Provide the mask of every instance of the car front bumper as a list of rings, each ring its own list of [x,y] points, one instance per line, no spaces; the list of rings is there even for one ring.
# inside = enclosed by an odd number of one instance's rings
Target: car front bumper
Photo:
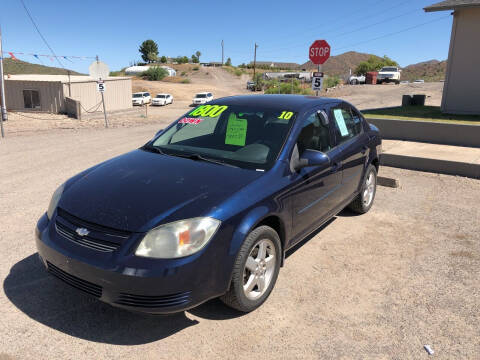
[[[137,257],[133,255],[122,256],[99,254],[94,250],[85,248],[66,239],[57,233],[55,225],[44,215],[38,222],[35,233],[36,243],[38,253],[48,272],[66,283],[111,305],[132,311],[156,314],[165,314],[179,312],[196,306],[212,298],[220,296],[227,290],[230,279],[230,271],[224,271],[233,265],[233,259],[221,261],[223,250],[208,245],[198,253],[188,257],[176,259],[150,259]]]

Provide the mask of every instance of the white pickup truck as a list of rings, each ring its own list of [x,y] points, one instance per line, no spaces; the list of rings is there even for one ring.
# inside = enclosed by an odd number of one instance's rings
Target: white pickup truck
[[[393,82],[396,84],[400,84],[401,74],[400,75],[401,70],[397,67],[393,66],[386,66],[388,67],[384,67],[378,72],[377,79],[377,84],[381,84],[385,82],[390,83],[388,82]]]

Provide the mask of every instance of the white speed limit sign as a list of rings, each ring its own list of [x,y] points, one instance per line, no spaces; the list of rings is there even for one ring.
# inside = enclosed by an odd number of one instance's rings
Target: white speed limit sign
[[[312,78],[312,90],[320,91],[321,90],[323,85],[324,73],[322,72],[314,72]]]
[[[102,81],[98,81],[97,84],[97,90],[100,92],[104,92],[105,90],[105,83]]]

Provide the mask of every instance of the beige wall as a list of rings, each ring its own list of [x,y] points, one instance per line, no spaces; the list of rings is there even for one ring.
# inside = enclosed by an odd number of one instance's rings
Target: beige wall
[[[69,84],[63,84],[58,81],[39,81],[17,80],[5,80],[5,86],[6,104],[8,110],[27,111],[38,111],[56,113],[62,113],[66,111],[65,102],[65,97],[69,97]],[[118,110],[127,109],[132,107],[132,88],[131,79],[105,80],[106,91],[104,92],[106,108],[107,112]],[[101,101],[101,95],[97,90],[96,82],[72,82],[70,86],[72,98],[81,102],[82,108],[82,113],[85,113],[85,109],[103,111],[102,106],[96,107]],[[24,105],[23,90],[39,90],[41,109],[25,109]]]
[[[28,81],[9,80],[5,80],[5,88],[6,104],[7,110],[28,111],[39,111],[56,113],[64,111],[64,99],[63,88],[61,82]],[[23,90],[28,90],[35,90],[39,91],[41,109],[25,109],[24,104]]]
[[[455,11],[454,16],[445,84],[442,102],[442,111],[447,113],[466,114],[480,114],[480,8],[466,8]]]
[[[107,111],[112,111],[126,109],[132,107],[132,90],[131,79],[121,79],[117,80],[105,80],[105,87],[106,89],[104,93],[106,109]],[[97,90],[97,84],[94,82],[76,82],[71,84],[71,97],[76,100],[80,101],[82,106],[82,113],[86,110],[91,111],[97,109],[102,111],[102,105],[97,106],[101,101],[101,94]],[[63,89],[65,96],[69,96],[69,84],[63,84]]]

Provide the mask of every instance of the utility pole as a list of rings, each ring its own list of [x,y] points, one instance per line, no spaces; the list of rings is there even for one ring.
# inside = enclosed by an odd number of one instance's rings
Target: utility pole
[[[3,50],[2,45],[1,26],[0,29],[0,65],[1,87],[1,109],[0,126],[2,139],[4,136],[3,122],[8,120],[7,109],[6,111],[5,92],[4,76],[3,67]]]
[[[71,97],[71,71],[69,70],[67,70],[68,78],[68,87],[69,97]]]
[[[224,42],[222,39],[221,43],[222,51],[222,67],[224,64]]]
[[[105,127],[108,128],[108,126],[106,110],[104,98],[104,94],[102,90],[101,95],[102,100],[104,115],[105,123]],[[99,62],[99,58],[97,54],[96,59],[98,65]],[[103,79],[98,79],[101,80]]]
[[[254,49],[254,59],[253,76],[253,81],[255,81],[256,64],[256,51],[258,46],[255,42]]]

